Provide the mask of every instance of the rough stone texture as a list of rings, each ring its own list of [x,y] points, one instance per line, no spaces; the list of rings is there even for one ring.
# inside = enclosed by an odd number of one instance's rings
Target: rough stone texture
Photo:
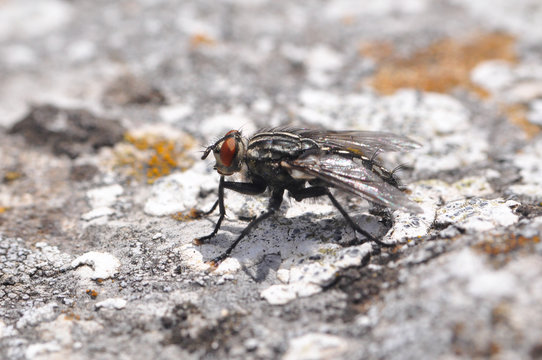
[[[0,2],[0,359],[192,359],[201,358],[276,359],[397,359],[472,358],[525,359],[542,357],[542,137],[542,6],[538,0],[505,1],[423,0],[362,2],[355,0],[303,1],[122,1],[5,0]],[[249,134],[259,128],[288,124],[340,129],[385,130],[407,135],[424,145],[409,154],[390,154],[384,160],[392,164],[408,164],[402,175],[410,196],[424,211],[419,214],[371,210],[363,200],[338,194],[338,198],[362,227],[396,246],[389,249],[362,243],[326,199],[301,202],[285,199],[279,215],[263,223],[214,271],[205,263],[225,249],[251,218],[266,208],[267,196],[250,197],[227,192],[228,217],[214,240],[197,247],[192,240],[211,231],[218,216],[197,217],[215,202],[218,176],[212,169],[212,161],[199,161],[203,147],[233,128]]]
[[[67,155],[73,159],[83,153],[87,153],[105,146],[112,146],[121,139],[125,131],[117,121],[97,118],[87,111],[83,110],[65,110],[48,105],[33,108],[25,118],[15,124],[10,130],[9,134],[21,134],[25,139],[27,143],[33,146],[49,146],[55,155]]]

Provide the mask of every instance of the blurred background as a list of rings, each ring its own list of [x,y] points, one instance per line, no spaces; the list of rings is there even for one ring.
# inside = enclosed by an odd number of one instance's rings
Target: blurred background
[[[530,104],[534,84],[529,84],[510,94],[514,77],[540,79],[540,67],[527,68],[529,62],[539,62],[542,28],[538,26],[542,11],[538,1],[468,1],[458,0],[356,1],[352,0],[302,1],[229,0],[225,1],[124,1],[2,0],[0,6],[0,126],[8,128],[25,115],[31,105],[46,103],[97,110],[126,119],[135,124],[164,122],[193,133],[220,131],[210,119],[219,113],[230,127],[253,124],[257,127],[296,121],[325,122],[301,107],[312,100],[324,106],[334,99],[315,99],[313,89],[337,96],[353,93],[388,95],[404,89],[464,95],[482,102],[497,98],[501,109],[512,121],[530,132],[538,131],[531,123],[540,124],[539,103]]]

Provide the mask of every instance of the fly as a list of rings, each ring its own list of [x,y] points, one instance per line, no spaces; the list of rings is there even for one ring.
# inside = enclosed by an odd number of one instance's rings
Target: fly
[[[210,210],[203,215],[208,215],[218,207],[220,214],[214,230],[208,235],[195,239],[196,244],[203,243],[216,235],[225,216],[224,188],[248,195],[260,194],[269,188],[271,195],[267,209],[248,224],[229,247],[220,255],[213,259],[210,263],[216,265],[229,256],[233,250],[246,235],[260,223],[278,211],[283,199],[285,190],[297,201],[326,195],[352,228],[363,235],[369,240],[384,246],[389,246],[374,237],[355,223],[331,193],[329,188],[334,188],[347,193],[359,196],[373,203],[392,209],[399,209],[413,213],[418,213],[422,211],[420,207],[409,199],[398,187],[398,183],[393,173],[385,168],[376,161],[376,156],[382,152],[407,151],[420,147],[418,143],[406,137],[384,132],[356,131],[333,131],[295,128],[275,128],[261,131],[249,138],[243,137],[239,131],[231,130],[204,151],[202,159],[206,159],[212,151],[216,161],[215,168],[220,175],[218,191],[218,199]],[[226,181],[224,177],[243,172],[246,182]]]

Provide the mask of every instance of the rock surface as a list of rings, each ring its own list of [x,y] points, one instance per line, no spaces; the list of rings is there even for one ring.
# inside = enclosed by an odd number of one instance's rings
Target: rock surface
[[[0,359],[216,359],[329,359],[542,358],[542,104],[542,5],[536,0],[503,1],[425,0],[359,2],[355,0],[303,1],[125,1],[7,0],[0,2],[0,322]],[[206,263],[225,250],[250,219],[266,208],[267,196],[246,196],[226,191],[227,218],[215,239],[197,247],[192,240],[212,231],[217,213],[202,219],[198,210],[208,210],[216,200],[218,178],[211,160],[199,160],[205,146],[231,129],[240,129],[248,135],[260,128],[280,125],[317,126],[332,129],[390,131],[411,137],[424,146],[408,154],[390,154],[382,159],[391,165],[408,164],[402,175],[409,196],[424,212],[415,214],[371,210],[362,199],[336,194],[358,224],[394,247],[384,248],[360,241],[327,199],[299,202],[285,199],[280,214],[262,223],[214,270]]]

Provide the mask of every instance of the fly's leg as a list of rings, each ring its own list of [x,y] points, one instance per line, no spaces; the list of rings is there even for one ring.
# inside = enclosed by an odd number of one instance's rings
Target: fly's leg
[[[210,210],[206,214],[212,213],[215,209],[218,204],[219,207],[220,215],[215,227],[213,231],[208,235],[194,239],[194,243],[198,245],[215,236],[218,231],[225,216],[224,195],[224,176],[221,176],[220,179],[218,191],[218,199]]]
[[[211,213],[215,210],[218,205],[219,209],[219,218],[213,231],[208,235],[194,239],[194,243],[198,245],[203,243],[216,235],[225,216],[224,195],[224,188],[228,189],[233,190],[240,193],[251,195],[259,194],[265,191],[267,185],[259,183],[246,183],[225,181],[223,176],[221,176],[220,179],[218,191],[218,199],[210,210],[203,215],[207,215]]]
[[[354,222],[348,214],[342,207],[335,198],[328,190],[327,194],[329,198],[333,204],[339,211],[354,230],[362,234],[371,241],[376,243],[384,247],[394,247],[396,244],[388,244],[377,239],[366,231],[362,229],[359,225]]]
[[[219,199],[217,199],[211,209],[205,212],[201,212],[199,215],[199,217],[207,216],[214,212],[217,207],[219,204]]]
[[[339,211],[343,216],[349,225],[356,231],[360,233],[370,240],[382,246],[387,247],[391,247],[396,245],[392,244],[387,244],[377,239],[369,233],[361,228],[358,224],[356,224],[336,199],[331,193],[327,187],[314,186],[310,187],[301,189],[296,189],[294,192],[290,191],[295,200],[300,201],[304,199],[317,197],[327,195],[332,203]]]
[[[188,216],[188,218],[193,219],[199,219],[207,216],[214,212],[217,207],[219,204],[219,199],[217,199],[209,211],[203,211],[196,209],[191,210]]]
[[[274,191],[268,205],[268,209],[250,222],[243,230],[234,242],[230,245],[226,251],[209,262],[212,267],[216,266],[225,259],[230,256],[231,253],[243,238],[253,229],[260,223],[275,213],[279,209],[282,202],[283,198],[284,189]]]

